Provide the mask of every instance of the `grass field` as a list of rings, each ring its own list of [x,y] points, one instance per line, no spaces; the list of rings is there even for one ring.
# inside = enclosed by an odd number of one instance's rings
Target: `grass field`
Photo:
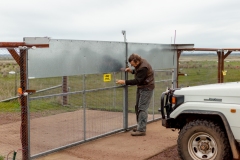
[[[193,86],[198,85],[209,84],[218,82],[217,77],[217,68],[218,64],[216,55],[200,56],[197,55],[193,56],[188,56],[184,55],[186,56],[181,56],[179,62],[180,62],[179,67],[179,71],[182,73],[187,74],[187,76],[179,76],[179,87]],[[227,71],[225,76],[224,77],[224,82],[230,82],[239,81],[240,77],[239,75],[240,71],[240,56],[238,55],[229,55],[224,61],[224,71]]]
[[[68,95],[68,101],[69,105],[62,107],[62,96],[54,96],[54,97],[36,100],[30,102],[30,112],[41,112],[45,115],[51,113],[52,111],[61,112],[66,112],[75,110],[81,108],[83,104],[89,109],[93,109],[115,111],[122,111],[123,101],[122,96],[123,92],[121,88],[112,90],[105,91],[98,91],[91,93],[81,94],[83,93]],[[182,73],[187,74],[187,76],[179,76],[179,87],[193,86],[213,83],[217,83],[217,56],[213,55],[203,56],[188,56],[184,55],[180,57],[179,71]],[[0,100],[2,100],[16,96],[16,90],[19,86],[19,68],[15,61],[7,59],[8,60],[0,60],[0,81],[1,85],[0,92]],[[80,91],[84,89],[93,89],[116,86],[115,82],[114,80],[108,83],[103,82],[103,74],[96,74],[98,75],[72,76],[68,77],[69,88],[69,92]],[[239,70],[238,65],[240,65],[240,56],[236,55],[237,56],[229,56],[225,61],[225,69],[228,73],[224,77],[224,82],[228,82],[239,81]],[[58,77],[54,78],[34,79],[29,80],[29,88],[39,90],[61,85],[62,81],[62,77]],[[20,112],[19,104],[17,100],[12,100],[12,101],[0,103],[0,112]],[[55,94],[62,92],[62,87],[57,88],[34,94],[34,96],[39,96]],[[166,85],[171,86],[169,82],[157,84],[155,90],[157,94],[156,97],[160,97],[160,94],[166,89]],[[129,106],[134,106],[135,92],[135,87],[129,87]],[[172,76],[164,73],[156,73],[156,79],[167,79]],[[123,75],[120,73],[112,73],[113,79],[121,79]],[[129,112],[134,112],[134,107],[129,107]],[[9,74],[10,71],[15,71],[16,74]],[[156,99],[154,103],[158,106],[158,99]],[[156,107],[154,112],[158,112]],[[131,75],[129,75],[129,79],[131,79]]]

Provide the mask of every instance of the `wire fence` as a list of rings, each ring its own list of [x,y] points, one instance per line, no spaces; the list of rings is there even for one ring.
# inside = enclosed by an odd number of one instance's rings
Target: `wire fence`
[[[63,77],[54,78],[34,79],[29,80],[30,88],[38,88],[38,90],[42,90],[44,88],[49,88],[49,91],[34,94],[30,96],[31,126],[30,134],[31,136],[31,155],[34,157],[69,146],[84,142],[89,140],[119,131],[124,130],[124,109],[124,91],[122,86],[116,85],[115,80],[123,78],[123,72],[108,73],[113,77],[112,81],[108,82],[103,81],[104,74],[99,74],[75,76],[68,76],[68,90],[67,94],[62,93],[62,87],[51,89],[51,86],[57,86],[62,82]],[[158,113],[159,103],[159,97],[166,87],[171,87],[172,81],[172,70],[155,71],[156,83],[156,87],[152,101],[149,108],[149,115],[148,120],[151,121],[160,118],[160,114]],[[134,109],[136,93],[136,87],[133,86],[128,88],[128,111],[127,118],[129,127],[136,125],[136,118]],[[63,106],[64,97],[68,99]],[[132,78],[130,74],[129,79]]]
[[[17,91],[16,93],[17,88],[19,85],[19,67],[18,65],[13,58],[12,58],[7,49],[3,48],[0,48],[0,74],[1,78],[0,81],[1,85],[0,94],[0,101],[11,97],[17,96]]]
[[[20,128],[21,122],[21,112],[20,105],[17,98],[18,97],[17,93],[17,89],[20,85],[20,74],[19,66],[9,53],[8,48],[0,48],[0,85],[1,83],[0,92],[0,131],[1,135],[0,144],[0,158],[9,159],[22,159],[21,134]],[[19,53],[19,49],[15,49],[16,52]]]

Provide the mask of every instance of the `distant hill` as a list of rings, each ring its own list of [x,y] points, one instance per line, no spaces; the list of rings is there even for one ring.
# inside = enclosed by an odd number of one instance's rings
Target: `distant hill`
[[[203,56],[211,55],[215,55],[218,53],[214,52],[182,52],[182,54],[180,55],[185,56],[191,56],[189,55],[194,56],[200,56],[205,55]],[[240,52],[232,52],[231,55],[240,55]]]
[[[0,59],[13,59],[10,53],[1,53],[1,49],[0,51]]]

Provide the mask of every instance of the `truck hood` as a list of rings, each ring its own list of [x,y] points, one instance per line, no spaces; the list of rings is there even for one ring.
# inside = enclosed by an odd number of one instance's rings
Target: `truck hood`
[[[205,85],[189,87],[179,89],[174,92],[175,95],[184,95],[184,101],[199,101],[220,102],[237,103],[235,102],[240,103],[240,82],[233,82],[229,83],[222,83]]]

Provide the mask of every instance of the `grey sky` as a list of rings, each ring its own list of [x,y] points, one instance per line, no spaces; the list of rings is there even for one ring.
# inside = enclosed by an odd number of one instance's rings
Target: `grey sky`
[[[22,41],[23,37],[42,37],[47,36],[53,39],[95,40],[104,41],[124,41],[120,30],[126,30],[127,34],[127,41],[131,42],[154,43],[167,44],[174,43],[174,34],[176,29],[176,43],[181,44],[195,44],[195,47],[228,48],[240,48],[240,0],[146,0],[20,0],[1,0],[0,9],[1,30],[0,38],[0,42]]]

